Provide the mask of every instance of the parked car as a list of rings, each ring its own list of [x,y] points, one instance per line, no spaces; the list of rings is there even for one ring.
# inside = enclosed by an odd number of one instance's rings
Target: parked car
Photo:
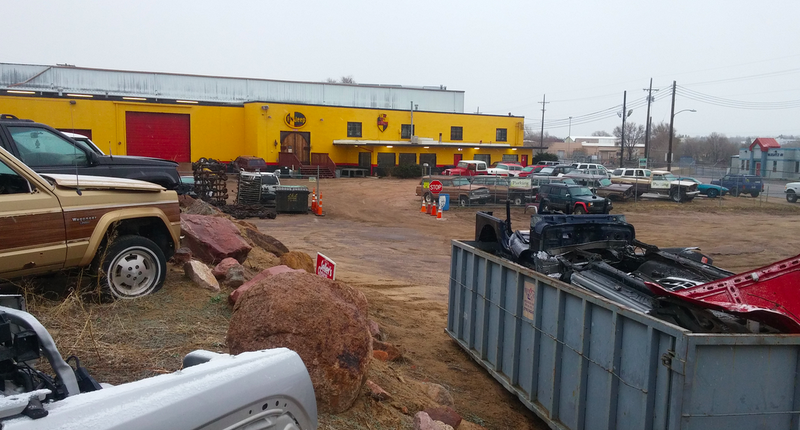
[[[760,193],[764,190],[764,186],[762,178],[754,175],[728,174],[717,180],[712,180],[710,184],[719,185],[728,188],[732,196],[737,197],[743,194],[749,194],[753,197],[758,197]]]
[[[584,173],[596,175],[604,175],[610,178],[612,174],[602,164],[594,163],[573,163],[571,164],[575,169]]]
[[[704,195],[710,198],[715,198],[719,196],[723,196],[729,192],[728,188],[718,185],[710,184],[706,184],[694,178],[690,177],[678,177],[675,179],[682,180],[691,181],[698,184],[697,188],[701,195]]]
[[[466,206],[474,204],[484,204],[492,197],[489,189],[483,186],[477,187],[473,187],[469,180],[465,177],[438,175],[423,177],[416,188],[416,195],[424,198],[426,204],[431,204],[438,199],[440,194],[448,194],[452,203],[462,206]],[[439,192],[431,192],[428,185],[434,180],[439,181],[442,185],[442,190]]]
[[[9,279],[55,272],[60,270],[86,267],[96,277],[103,293],[115,298],[135,298],[158,291],[162,287],[166,274],[166,263],[180,243],[180,212],[176,193],[153,183],[128,179],[46,173],[40,176],[4,149],[0,148],[0,278]]]
[[[38,173],[47,174],[62,174],[88,176],[101,176],[134,179],[156,183],[167,189],[173,190],[178,188],[180,181],[176,162],[146,157],[113,155],[105,155],[90,148],[85,144],[79,143],[52,127],[29,120],[19,119],[13,115],[4,114],[0,116],[0,146]]]
[[[490,201],[497,203],[504,202],[509,199],[513,205],[523,205],[532,193],[529,180],[522,179],[522,180],[512,177],[497,176],[489,175],[478,175],[470,178],[473,187],[480,186],[488,188],[491,196]],[[518,182],[528,184],[527,186],[516,184],[513,182]]]
[[[785,185],[785,190],[786,198],[788,202],[793,203],[797,202],[798,198],[798,193],[800,193],[800,182],[790,182]]]
[[[266,172],[268,166],[266,162],[263,158],[252,156],[239,156],[231,163],[237,168],[241,171],[256,172]]]
[[[481,174],[488,174],[487,162],[478,160],[462,160],[453,168],[446,169],[442,173],[443,175],[454,176],[473,176]]]
[[[633,197],[633,186],[629,184],[614,184],[606,175],[600,174],[588,174],[575,170],[563,176],[564,179],[571,179],[576,184],[587,187],[600,197],[605,197],[617,201],[623,201]]]
[[[587,187],[579,185],[573,185],[562,183],[554,183],[541,186],[536,197],[536,202],[539,203],[539,213],[557,210],[561,211],[567,214],[584,214],[588,213],[597,214],[607,214],[612,210],[613,206],[611,200],[596,195]]]
[[[574,170],[574,167],[567,165],[557,165],[555,166],[549,166],[545,167],[533,176],[561,176]]]
[[[508,176],[518,176],[522,172],[523,168],[521,165],[515,163],[501,162],[493,163],[491,167],[487,169],[487,174],[491,175]]]
[[[537,173],[543,169],[544,168],[549,166],[546,165],[541,164],[537,165],[533,165],[522,168],[524,169],[519,173],[518,177],[523,178]]]

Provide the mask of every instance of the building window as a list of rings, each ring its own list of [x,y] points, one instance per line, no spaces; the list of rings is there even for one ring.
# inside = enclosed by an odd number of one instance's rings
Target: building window
[[[506,142],[507,140],[507,129],[505,128],[500,128],[496,129],[496,141],[499,142]]]
[[[795,163],[795,173],[800,173],[800,161],[799,161]]]
[[[745,160],[741,160],[741,165],[740,169],[743,170],[745,169]]]
[[[463,140],[463,127],[459,126],[452,126],[451,129],[451,135],[450,140],[456,141],[460,141]]]
[[[412,128],[411,124],[402,124],[401,127],[401,139],[410,139],[415,133],[415,126]]]
[[[414,153],[400,153],[398,163],[399,161],[399,165],[411,165],[416,164],[416,154]]]
[[[558,150],[557,153],[557,157],[560,159],[564,159],[565,157],[565,151],[563,150]]]
[[[514,154],[503,154],[502,157],[502,161],[507,162],[518,162],[518,155]]]
[[[746,160],[745,165],[745,170],[748,170],[748,172],[750,167],[749,163],[749,160]]]
[[[362,123],[360,122],[348,122],[347,125],[347,136],[350,137],[362,137]]]
[[[489,154],[474,154],[473,159],[475,160],[482,161],[489,165],[491,164],[491,155]]]
[[[777,161],[773,161],[772,170],[772,172],[777,172]]]

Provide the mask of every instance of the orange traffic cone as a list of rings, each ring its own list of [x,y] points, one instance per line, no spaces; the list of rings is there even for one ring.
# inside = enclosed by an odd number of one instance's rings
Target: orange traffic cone
[[[323,216],[322,203],[322,198],[321,193],[320,191],[317,201],[317,215]]]
[[[443,219],[442,216],[442,212],[444,211],[440,210],[437,213],[437,221]]]
[[[431,214],[432,204],[431,205],[427,205],[426,208],[426,209],[425,213],[429,215]]]
[[[431,215],[433,216],[437,216],[437,209],[436,204],[437,203],[433,202],[431,211]]]
[[[425,201],[423,198],[421,206],[420,213],[426,213],[426,206]]]
[[[312,193],[311,194],[312,198],[311,203],[311,207],[312,213],[316,214],[317,212],[317,202],[316,198],[315,189],[312,189]]]

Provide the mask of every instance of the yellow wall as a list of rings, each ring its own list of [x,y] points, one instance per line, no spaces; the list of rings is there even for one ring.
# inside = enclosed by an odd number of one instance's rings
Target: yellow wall
[[[119,155],[127,155],[125,119],[126,112],[174,113],[190,115],[191,156],[193,161],[203,157],[210,157],[226,161],[231,160],[242,154],[245,138],[243,110],[240,106],[228,107],[185,105],[174,105],[86,99],[15,97],[0,97],[0,113],[12,114],[21,119],[30,119],[60,129],[91,129],[92,139],[103,152]],[[69,100],[75,100],[76,104],[70,105]]]
[[[461,153],[464,159],[472,159],[476,153],[491,154],[491,161],[499,161],[503,154],[529,154],[523,150],[472,148],[481,143],[495,143],[497,128],[507,128],[507,142],[498,142],[522,148],[523,118],[519,117],[421,112],[414,112],[415,135],[437,141],[441,132],[442,143],[464,143],[461,150],[432,146],[426,150],[423,146],[387,148],[383,146],[356,147],[333,145],[333,140],[344,139],[386,141],[401,141],[401,124],[410,124],[410,112],[406,111],[269,103],[248,103],[243,106],[213,106],[145,103],[76,98],[45,98],[2,95],[0,99],[0,112],[14,115],[21,119],[30,119],[61,129],[92,129],[92,140],[106,153],[126,155],[126,112],[178,113],[190,115],[191,158],[194,162],[201,157],[213,158],[225,161],[231,160],[240,155],[253,155],[262,157],[269,163],[277,163],[282,131],[310,132],[311,153],[327,153],[336,164],[358,164],[358,152],[371,152],[371,163],[376,165],[378,152],[413,153],[432,153],[437,154],[437,165],[453,164],[453,154]],[[285,124],[284,117],[299,111],[306,117],[305,126],[293,128]],[[362,122],[362,136],[358,138],[347,137],[347,122]],[[463,141],[450,141],[451,126],[463,126]],[[377,119],[379,114],[385,114],[389,125],[385,131],[378,130]]]

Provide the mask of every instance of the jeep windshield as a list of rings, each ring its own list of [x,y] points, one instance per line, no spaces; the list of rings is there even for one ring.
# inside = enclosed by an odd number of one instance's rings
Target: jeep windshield
[[[599,182],[600,186],[606,187],[612,185],[612,183],[609,179],[605,178],[607,179],[600,179]]]
[[[569,190],[570,194],[577,197],[580,196],[593,196],[593,194],[589,188],[585,187],[570,187]]]
[[[470,185],[470,183],[468,179],[463,177],[456,177],[454,178],[453,179],[453,185],[455,186],[459,186]]]

